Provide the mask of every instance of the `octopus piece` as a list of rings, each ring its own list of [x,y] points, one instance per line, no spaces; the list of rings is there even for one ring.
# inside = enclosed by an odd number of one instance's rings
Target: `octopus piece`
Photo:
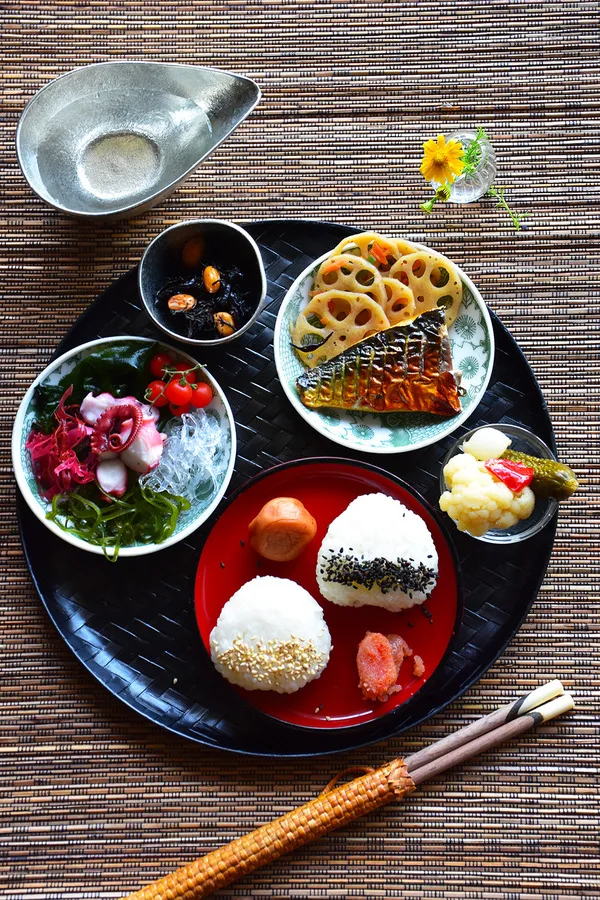
[[[94,431],[91,438],[91,446],[94,453],[99,454],[105,451],[110,451],[118,453],[122,452],[133,443],[143,423],[144,418],[140,403],[135,402],[111,406],[98,417],[94,425]]]
[[[80,407],[80,413],[84,421],[91,425],[91,448],[99,463],[116,461],[141,474],[146,474],[157,465],[161,456],[166,436],[157,430],[156,425],[160,414],[156,408],[139,402],[133,397],[116,398],[108,392],[95,396],[90,392],[84,399]],[[123,483],[122,471],[116,465],[105,470],[108,478],[116,478],[117,471],[121,472],[117,490]],[[116,496],[121,496],[114,491],[106,490]]]
[[[117,457],[112,459],[100,461],[96,469],[96,478],[99,486],[105,493],[118,498],[122,496],[126,492],[127,486],[127,469],[124,463]]]
[[[91,391],[83,400],[80,406],[80,414],[83,420],[89,425],[95,425],[100,416],[112,407],[118,406],[131,403],[136,404],[141,407],[145,418],[152,416],[155,422],[158,421],[160,414],[156,408],[148,404],[142,403],[132,396],[128,396],[121,398],[116,398],[112,394],[105,392],[95,397]]]
[[[122,450],[120,455],[123,461],[130,469],[141,474],[146,474],[158,465],[161,458],[166,435],[157,431],[154,419],[152,421],[144,420],[133,441],[127,444],[126,448]]]

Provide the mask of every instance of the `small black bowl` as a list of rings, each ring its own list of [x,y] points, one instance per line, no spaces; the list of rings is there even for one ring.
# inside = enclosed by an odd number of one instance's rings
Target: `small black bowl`
[[[266,275],[258,246],[251,236],[242,228],[234,223],[215,219],[198,219],[184,222],[171,226],[154,238],[145,251],[140,262],[138,278],[140,295],[147,313],[159,328],[175,340],[198,346],[217,346],[235,340],[250,328],[263,310],[266,300]],[[178,280],[185,281],[195,274],[194,263],[184,260],[184,248],[198,241],[199,254],[205,262],[217,266],[224,260],[241,271],[244,279],[244,291],[249,293],[250,305],[253,311],[248,319],[230,335],[210,339],[189,337],[173,328],[173,316],[161,308],[157,298],[160,292],[171,282]]]

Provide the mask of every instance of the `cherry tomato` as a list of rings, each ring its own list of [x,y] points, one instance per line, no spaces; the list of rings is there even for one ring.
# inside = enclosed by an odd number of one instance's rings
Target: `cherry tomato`
[[[191,407],[191,402],[180,406],[173,405],[175,404],[170,403],[169,408],[172,414],[181,416],[182,415],[189,412]]]
[[[166,383],[160,380],[156,380],[149,383],[147,387],[144,395],[147,402],[158,408],[166,406],[168,402],[168,400],[164,393],[166,387]]]
[[[152,374],[157,378],[161,378],[164,374],[164,368],[172,366],[172,359],[168,354],[162,353],[158,353],[151,359],[149,367]]]
[[[185,371],[191,367],[189,363],[182,362],[178,363],[173,367],[175,371],[183,373],[186,372],[185,377],[189,384],[195,384],[196,380],[196,374],[192,371],[187,372]]]
[[[190,402],[192,394],[192,387],[185,379],[177,378],[173,378],[167,385],[165,391],[165,395],[169,402],[175,406],[183,406]]]
[[[191,405],[197,408],[201,408],[206,406],[211,402],[213,395],[212,391],[209,385],[201,381],[192,388]]]

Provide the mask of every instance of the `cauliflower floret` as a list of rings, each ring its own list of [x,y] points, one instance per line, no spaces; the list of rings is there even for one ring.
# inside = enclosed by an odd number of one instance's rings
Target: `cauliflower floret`
[[[535,498],[530,488],[526,486],[520,493],[515,493],[485,468],[484,462],[467,453],[463,453],[451,458],[444,468],[444,478],[449,489],[442,494],[439,501],[440,509],[448,514],[455,522],[459,531],[466,531],[477,537],[484,535],[490,529],[508,529],[521,520],[529,517],[534,507]]]
[[[530,487],[526,487],[519,493],[515,495],[512,505],[512,510],[519,519],[524,519],[529,517],[534,509],[535,501],[535,496]]]

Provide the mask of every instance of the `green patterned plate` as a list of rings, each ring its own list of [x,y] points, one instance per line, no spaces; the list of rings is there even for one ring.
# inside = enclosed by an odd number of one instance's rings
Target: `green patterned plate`
[[[296,379],[305,369],[293,350],[290,340],[290,330],[301,310],[307,305],[318,266],[331,255],[327,252],[303,271],[286,294],[278,314],[274,336],[275,361],[279,377],[286,395],[298,413],[317,431],[334,442],[358,451],[385,454],[411,451],[434,443],[454,431],[471,415],[483,397],[491,376],[494,358],[494,340],[491,320],[483,298],[471,280],[453,263],[463,282],[463,300],[459,315],[449,330],[454,366],[462,371],[462,385],[467,391],[461,400],[462,412],[451,418],[442,418],[428,413],[367,413],[336,409],[310,410],[301,403],[296,387]],[[431,249],[416,243],[421,250]]]
[[[161,342],[139,337],[121,336],[95,340],[72,349],[53,361],[34,381],[22,400],[16,416],[12,439],[12,459],[17,483],[30,509],[51,531],[72,545],[97,554],[103,554],[103,549],[63,530],[45,516],[51,506],[39,495],[29,453],[24,447],[35,418],[33,398],[36,386],[42,383],[58,383],[62,376],[70,372],[79,361],[106,345],[117,345],[121,342],[156,344],[162,352],[169,353],[177,361],[185,361],[197,366],[197,360],[188,354]],[[179,515],[175,532],[160,544],[139,544],[121,547],[119,557],[144,555],[170,546],[188,536],[207,519],[223,497],[232,476],[236,451],[236,436],[234,420],[230,407],[220,386],[205,369],[201,369],[203,378],[213,389],[213,398],[205,411],[221,424],[224,444],[221,474],[217,476],[215,484],[207,484],[207,489],[200,500]]]

